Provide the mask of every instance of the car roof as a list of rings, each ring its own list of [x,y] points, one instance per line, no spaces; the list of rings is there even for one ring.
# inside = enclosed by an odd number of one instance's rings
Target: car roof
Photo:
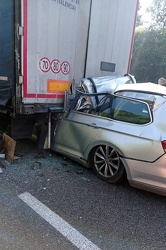
[[[162,95],[166,95],[166,87],[164,86],[159,85],[154,83],[148,82],[144,83],[128,84],[119,85],[116,89],[117,90],[113,93],[116,93],[120,91],[129,91],[136,92],[134,91],[139,92],[150,93]]]

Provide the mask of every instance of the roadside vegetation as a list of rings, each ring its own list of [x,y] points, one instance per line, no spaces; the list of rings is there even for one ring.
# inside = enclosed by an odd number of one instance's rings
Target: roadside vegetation
[[[144,26],[141,17],[138,12],[137,24],[136,27],[135,40],[133,49],[133,53],[131,65],[131,69],[130,73],[134,75],[137,81],[137,82],[141,82],[150,81],[156,83],[160,77],[166,78],[166,0],[153,0],[152,4],[147,10],[151,16],[151,20],[149,22],[149,26]]]

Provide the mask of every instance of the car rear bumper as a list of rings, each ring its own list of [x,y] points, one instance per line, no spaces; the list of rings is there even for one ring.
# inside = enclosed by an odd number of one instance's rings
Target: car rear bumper
[[[133,160],[126,160],[128,166],[127,175],[128,180],[131,186],[132,186],[145,190],[153,192],[164,195],[166,195],[166,154],[163,155],[163,156],[158,159],[154,162],[145,162]]]

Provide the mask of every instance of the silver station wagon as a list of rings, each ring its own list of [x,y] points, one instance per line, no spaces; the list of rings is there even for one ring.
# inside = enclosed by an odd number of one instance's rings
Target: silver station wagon
[[[117,87],[114,93],[107,92],[97,93],[84,93],[78,91],[74,99],[70,102],[71,96],[66,94],[66,108],[64,114],[59,119],[54,134],[54,139],[53,150],[69,157],[94,170],[94,173],[101,179],[107,182],[114,183],[118,183],[126,176],[130,185],[138,188],[157,193],[162,195],[166,195],[166,87],[151,83],[138,83],[136,84],[124,84]]]

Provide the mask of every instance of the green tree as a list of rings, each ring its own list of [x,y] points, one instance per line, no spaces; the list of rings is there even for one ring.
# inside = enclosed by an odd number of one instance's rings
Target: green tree
[[[131,65],[131,74],[133,74],[138,82],[143,82],[150,81],[156,83],[160,77],[166,77],[166,0],[153,0],[151,7],[148,10],[151,14],[153,20],[152,24],[149,28],[137,27],[135,35],[135,41],[133,49],[133,55]]]
[[[153,22],[152,23],[153,28],[159,29],[160,31],[164,31],[166,28],[166,0],[153,0],[152,4],[151,5],[148,9],[148,12],[151,14]]]
[[[133,74],[138,82],[143,82],[150,81],[156,83],[160,77],[166,77],[166,33],[161,33],[161,32],[157,30],[147,29],[138,29],[135,35],[135,42],[133,50],[133,56],[131,66],[131,74]]]
[[[142,6],[139,6],[139,10],[137,14],[136,25],[136,27],[142,26],[143,24],[142,20],[142,16],[139,11],[140,11],[141,7]]]

